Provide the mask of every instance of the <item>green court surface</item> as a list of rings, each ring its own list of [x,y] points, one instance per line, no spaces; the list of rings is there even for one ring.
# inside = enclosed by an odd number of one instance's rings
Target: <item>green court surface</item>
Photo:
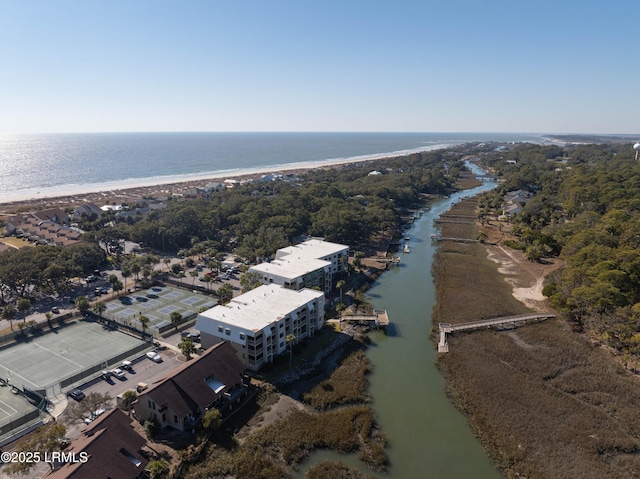
[[[183,318],[195,316],[200,310],[211,308],[217,304],[217,299],[184,289],[177,288],[172,286],[159,286],[137,292],[106,302],[107,309],[102,315],[121,324],[141,330],[141,326],[138,318],[143,315],[150,320],[147,330],[151,331],[170,323],[170,315],[174,312],[179,312]]]
[[[67,324],[38,336],[30,337],[26,340],[0,350],[0,377],[20,388],[39,389],[85,370],[141,346],[143,341],[93,321],[85,320]]]

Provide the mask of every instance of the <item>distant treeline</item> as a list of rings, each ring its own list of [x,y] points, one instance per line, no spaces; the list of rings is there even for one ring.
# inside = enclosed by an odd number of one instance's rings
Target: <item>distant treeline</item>
[[[399,158],[347,165],[335,168],[311,170],[295,180],[255,181],[224,191],[214,192],[205,198],[170,200],[167,208],[115,223],[115,227],[104,227],[104,221],[85,222],[82,226],[93,231],[89,238],[109,242],[122,238],[141,243],[160,252],[172,252],[193,250],[234,251],[238,256],[249,258],[270,256],[279,248],[290,245],[295,237],[302,235],[322,236],[331,241],[355,246],[365,244],[372,234],[384,230],[399,228],[402,211],[417,204],[424,193],[441,194],[450,190],[463,163],[457,153],[430,152],[415,154]],[[370,175],[374,170],[381,174]]]
[[[356,247],[365,245],[373,235],[381,231],[399,231],[403,211],[421,202],[421,194],[442,194],[450,190],[460,169],[464,168],[461,151],[420,153],[392,159],[346,165],[341,167],[312,170],[291,181],[252,182],[229,190],[214,192],[206,198],[171,198],[166,208],[118,221],[113,211],[81,218],[80,226],[87,231],[83,243],[71,247],[43,246],[0,252],[0,303],[3,318],[12,319],[20,312],[26,311],[39,296],[65,292],[71,287],[69,280],[75,277],[91,274],[109,259],[124,265],[128,262],[122,255],[121,240],[138,242],[163,255],[174,253],[215,257],[222,252],[232,252],[238,256],[250,259],[272,256],[277,249],[292,244],[294,238],[303,235],[323,236],[328,240]]]
[[[547,278],[544,294],[549,297],[553,306],[563,312],[577,328],[583,328],[623,353],[638,357],[640,349],[640,165],[634,159],[632,144],[609,143],[596,145],[583,145],[561,148],[557,146],[522,145],[485,156],[483,161],[504,180],[500,187],[483,197],[481,215],[500,209],[505,192],[521,189],[533,195],[520,212],[510,218],[517,241],[513,246],[522,248],[531,260],[541,260],[552,255],[565,261],[565,266]]]

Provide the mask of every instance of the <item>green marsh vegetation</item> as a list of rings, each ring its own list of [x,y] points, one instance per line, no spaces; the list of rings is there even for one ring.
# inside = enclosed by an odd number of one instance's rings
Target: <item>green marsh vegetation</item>
[[[384,449],[386,442],[385,437],[376,426],[373,410],[364,403],[368,401],[366,376],[371,368],[361,349],[351,353],[326,381],[313,388],[309,396],[309,403],[319,406],[301,409],[295,408],[285,416],[261,427],[237,441],[227,438],[212,439],[202,459],[186,467],[183,474],[185,478],[249,477],[254,478],[289,477],[289,471],[294,468],[315,449],[326,448],[342,453],[357,453],[359,458],[373,470],[385,470],[387,459]],[[325,471],[335,471],[339,477],[367,477],[340,463],[324,462],[313,467],[306,477],[317,477]],[[258,418],[277,404],[275,391],[267,385],[259,399],[261,410],[253,416]]]
[[[562,260],[564,265],[549,276],[544,292],[559,315],[558,319],[510,330],[487,330],[449,336],[450,352],[436,359],[448,382],[448,393],[466,416],[491,457],[507,477],[625,478],[638,477],[640,466],[640,420],[637,412],[640,405],[640,382],[631,372],[637,363],[639,326],[635,316],[639,288],[636,264],[640,195],[640,167],[633,161],[631,146],[607,144],[562,148],[551,146],[522,145],[487,155],[484,162],[504,179],[498,188],[479,199],[477,214],[498,216],[504,193],[520,189],[533,193],[520,214],[511,217],[503,239],[510,239],[532,261]],[[512,295],[511,289],[481,243],[469,244],[442,242],[434,268],[438,296],[432,322],[456,322],[528,312]],[[457,225],[443,225],[443,235],[452,234]]]

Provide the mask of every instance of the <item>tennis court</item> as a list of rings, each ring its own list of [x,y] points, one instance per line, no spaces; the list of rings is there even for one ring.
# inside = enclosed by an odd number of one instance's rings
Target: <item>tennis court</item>
[[[182,289],[171,286],[159,286],[139,291],[113,300],[106,303],[107,308],[102,316],[138,330],[143,330],[139,318],[145,315],[149,320],[149,324],[146,329],[157,337],[166,327],[171,325],[171,314],[178,311],[184,319],[195,317],[199,311],[211,308],[217,304],[217,299],[190,290]]]
[[[0,351],[0,377],[21,389],[25,387],[34,390],[43,390],[47,386],[73,376],[81,376],[83,372],[102,365],[111,366],[111,361],[149,346],[148,343],[91,320],[84,320],[66,324],[42,335],[30,337]]]
[[[2,385],[0,388],[0,444],[3,444],[7,438],[15,431],[23,428],[27,425],[39,420],[44,414],[37,407],[32,404],[22,395],[13,393],[11,386]]]

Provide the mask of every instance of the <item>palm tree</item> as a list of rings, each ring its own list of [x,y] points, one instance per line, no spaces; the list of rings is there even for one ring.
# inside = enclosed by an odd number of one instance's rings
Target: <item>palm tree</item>
[[[228,303],[233,297],[233,288],[230,283],[226,283],[219,288],[218,289],[216,293],[221,303],[224,304]]]
[[[12,322],[15,317],[17,312],[16,308],[12,305],[11,304],[7,304],[3,309],[2,316],[2,318],[7,320],[10,322],[11,330],[13,330],[13,326]]]
[[[31,305],[31,303],[28,298],[22,297],[21,297],[17,302],[16,306],[18,311],[23,314],[23,323],[25,322],[26,318],[26,312],[30,309]]]
[[[90,304],[87,298],[83,296],[78,296],[75,301],[75,305],[78,310],[79,311],[83,314],[89,309],[90,305]]]
[[[289,366],[291,370],[292,364],[292,356],[293,344],[296,342],[297,338],[296,336],[292,334],[288,334],[286,337],[286,342],[289,347],[290,357],[290,364]]]
[[[96,302],[93,308],[93,311],[100,317],[102,317],[102,314],[107,308],[106,304],[102,301],[97,301],[99,302]]]
[[[135,277],[135,283],[136,285],[139,279],[139,274],[142,268],[141,268],[140,264],[136,261],[135,261],[131,264],[130,269],[131,273],[133,273]]]
[[[175,311],[170,314],[170,319],[172,324],[175,328],[176,332],[178,326],[181,322],[182,320],[182,316],[179,312]]]
[[[340,302],[343,303],[343,289],[346,284],[347,283],[343,280],[339,280],[338,282],[337,280],[336,286],[340,291]]]
[[[124,280],[124,287],[125,291],[126,289],[127,278],[131,276],[132,275],[132,271],[131,270],[127,268],[123,268],[121,271],[121,275]]]
[[[132,390],[128,390],[123,393],[121,400],[121,408],[127,410],[130,418],[131,416],[131,406],[137,398],[136,392]]]
[[[142,315],[138,317],[138,320],[141,324],[144,336],[146,329],[148,326],[150,322],[150,320],[147,316],[143,315]]]
[[[188,337],[183,337],[178,346],[188,362],[191,359],[193,354],[196,352],[196,347],[192,340]]]
[[[195,283],[195,280],[198,276],[198,271],[194,270],[193,270],[189,272],[189,275],[193,278],[192,283],[192,287]]]

